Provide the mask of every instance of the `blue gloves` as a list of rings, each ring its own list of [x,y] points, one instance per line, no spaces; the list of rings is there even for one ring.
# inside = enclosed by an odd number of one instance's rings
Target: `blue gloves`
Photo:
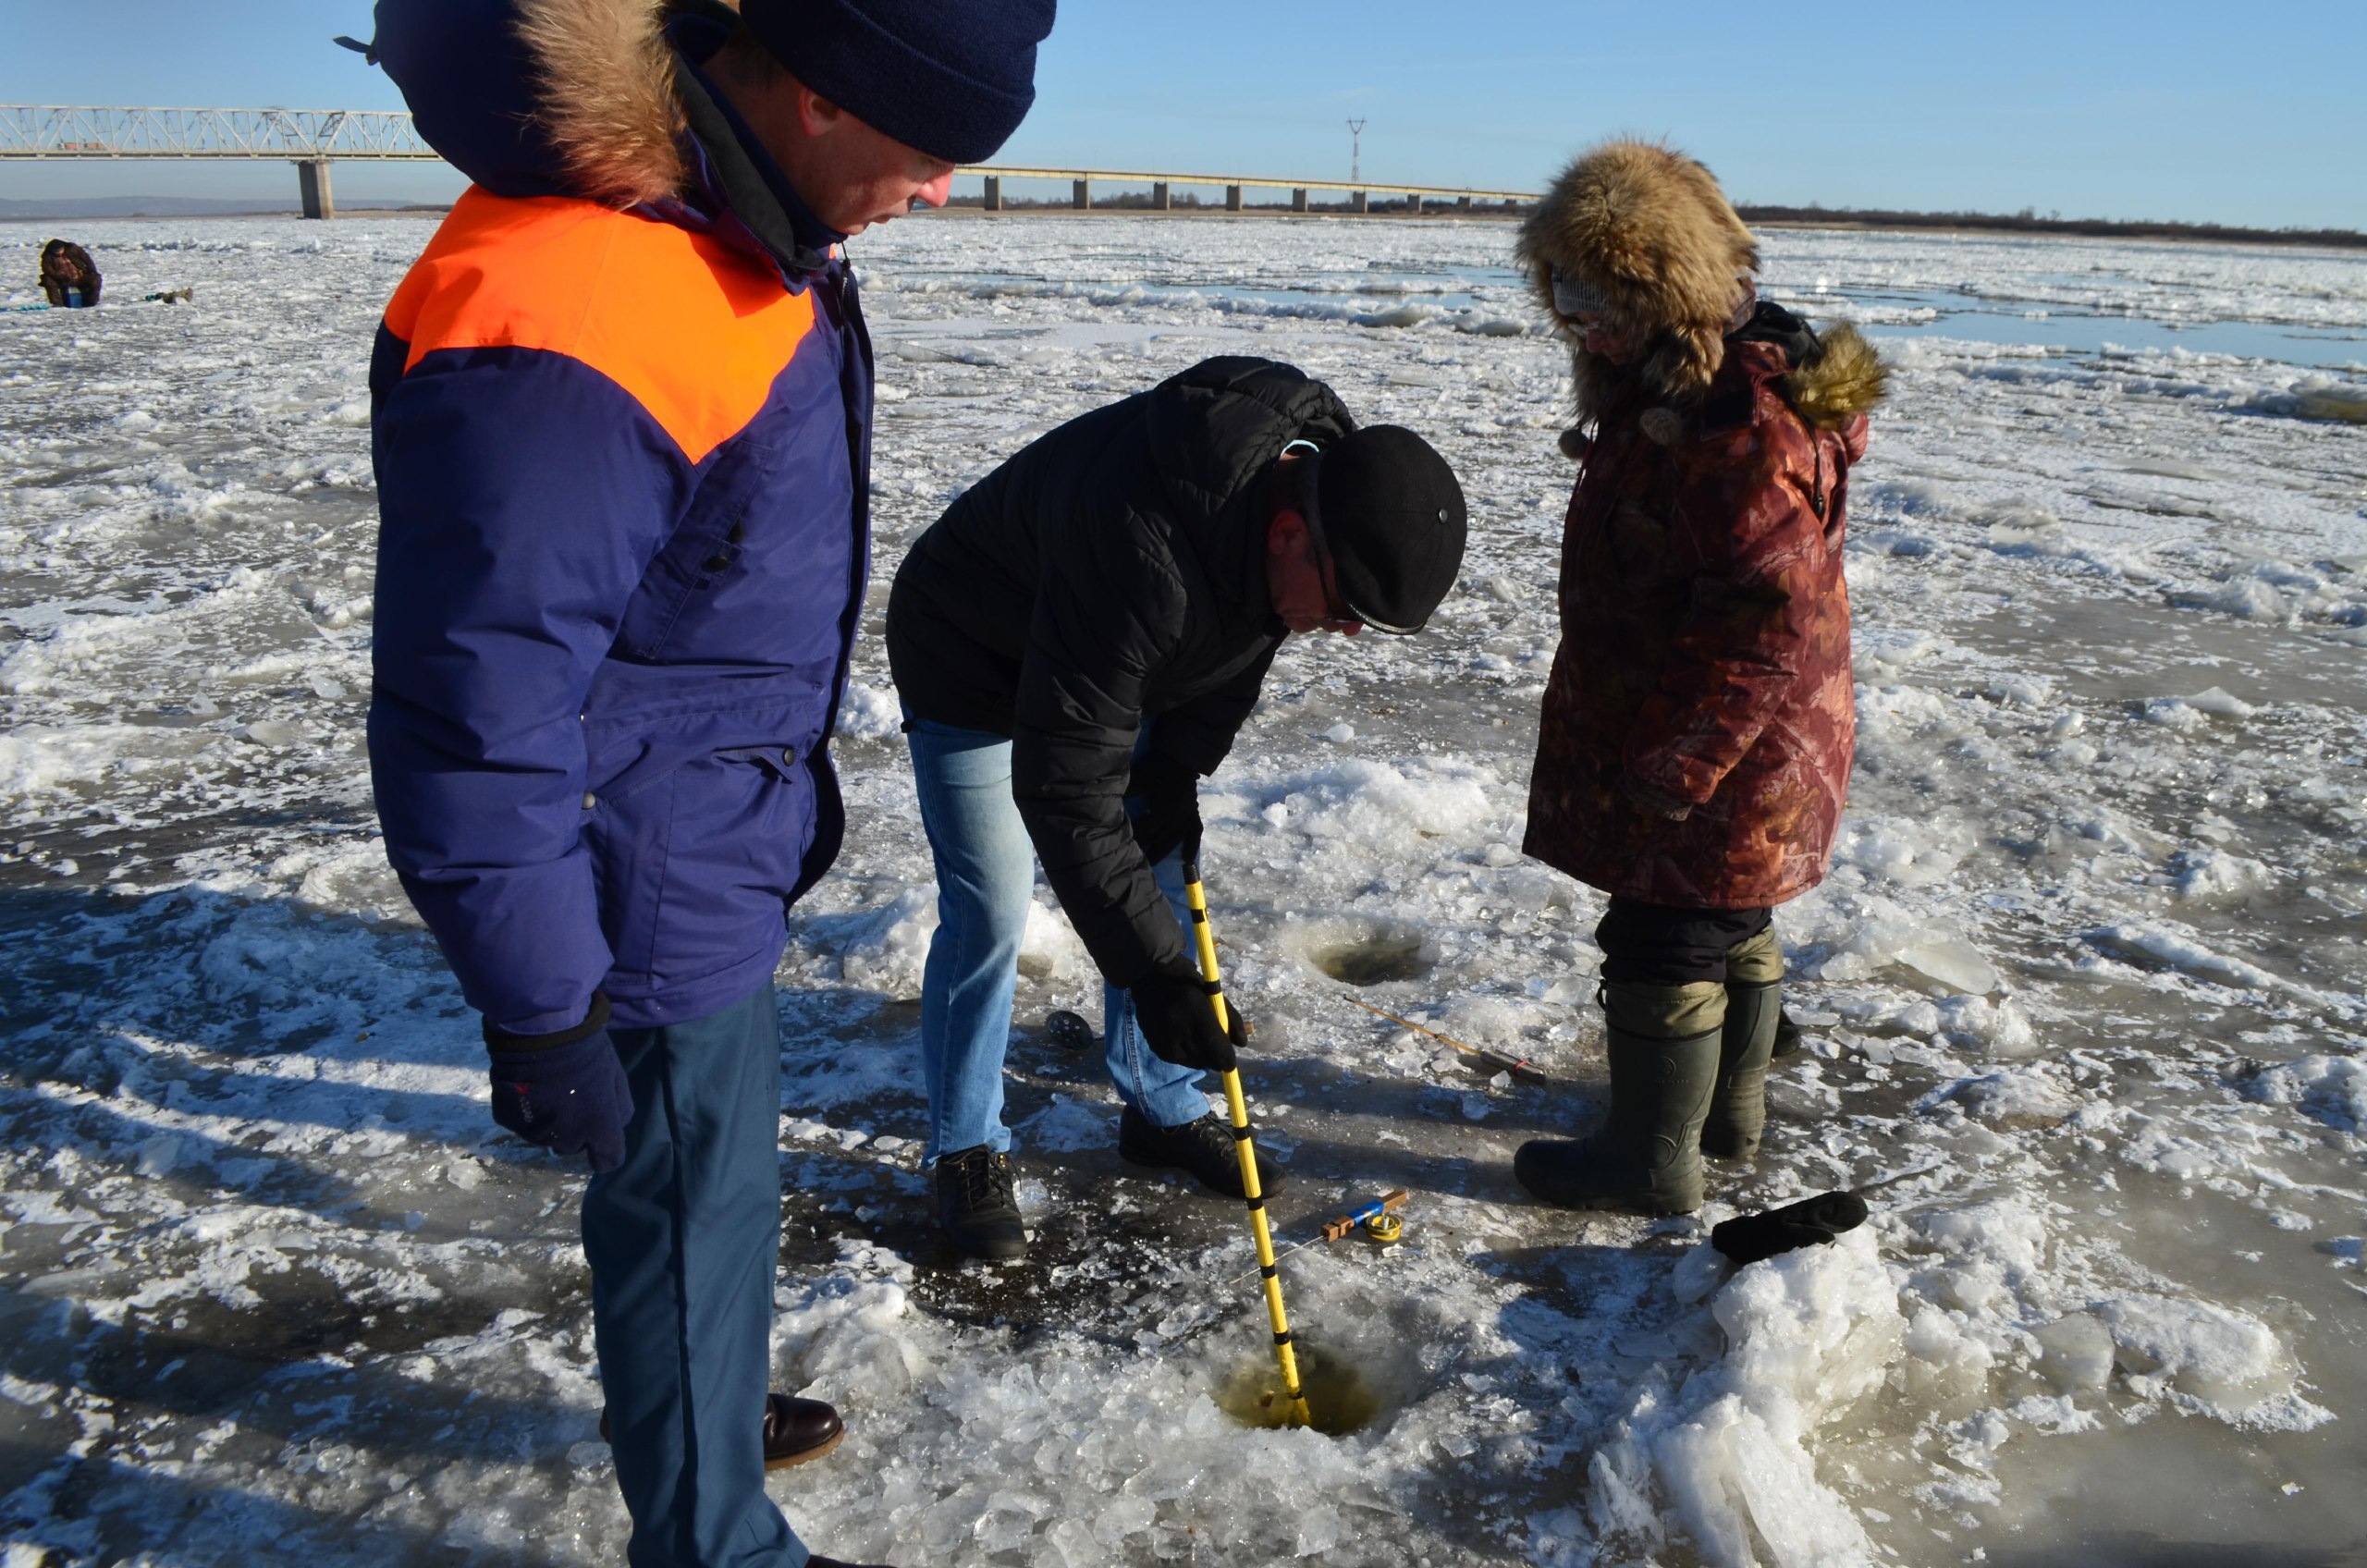
[[[507,1035],[487,1024],[493,1116],[497,1124],[533,1144],[563,1156],[586,1153],[594,1173],[614,1170],[623,1162],[626,1126],[632,1113],[632,1095],[622,1066],[606,1030],[608,1010],[606,998],[595,994],[592,1013],[582,1026],[554,1035],[524,1036]]]

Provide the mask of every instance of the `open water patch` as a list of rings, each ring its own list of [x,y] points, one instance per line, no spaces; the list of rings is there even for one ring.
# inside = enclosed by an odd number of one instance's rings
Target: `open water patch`
[[[1434,957],[1422,933],[1410,928],[1369,927],[1350,935],[1336,930],[1314,936],[1307,943],[1304,956],[1312,966],[1333,980],[1362,988],[1425,977],[1434,966]]]
[[[1218,1384],[1213,1396],[1220,1408],[1233,1420],[1251,1428],[1272,1429],[1304,1427],[1329,1437],[1346,1437],[1367,1427],[1394,1404],[1347,1353],[1317,1341],[1295,1338],[1294,1348],[1308,1419],[1299,1422],[1282,1389],[1279,1366],[1270,1352],[1240,1363]]]

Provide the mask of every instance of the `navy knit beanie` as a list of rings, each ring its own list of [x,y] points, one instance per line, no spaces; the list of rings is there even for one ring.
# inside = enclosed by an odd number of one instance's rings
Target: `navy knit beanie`
[[[1033,103],[1036,46],[1052,29],[1056,0],[742,0],[741,16],[766,48],[803,84],[893,139],[947,163],[974,164],[991,156],[1018,127]]]
[[[1324,450],[1317,479],[1318,512],[1343,602],[1363,624],[1377,631],[1406,635],[1419,631],[1456,582],[1466,541],[1467,508],[1459,482],[1446,460],[1418,435],[1399,425],[1360,427]]]

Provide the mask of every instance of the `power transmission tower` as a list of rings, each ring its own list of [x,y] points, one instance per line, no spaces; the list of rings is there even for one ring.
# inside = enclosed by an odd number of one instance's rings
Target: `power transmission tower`
[[[1351,119],[1346,122],[1352,132],[1352,183],[1361,183],[1360,163],[1360,141],[1361,132],[1367,121],[1364,119]]]

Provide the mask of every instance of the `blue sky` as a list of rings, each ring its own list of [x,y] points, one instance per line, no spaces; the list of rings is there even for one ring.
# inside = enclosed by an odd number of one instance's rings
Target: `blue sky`
[[[2152,4],[1752,6],[1466,0],[1450,6],[1386,0],[1203,0],[1188,7],[1122,0],[1067,0],[1039,67],[1037,107],[1002,160],[1346,178],[1349,116],[1365,117],[1364,173],[1379,180],[1531,188],[1587,141],[1615,130],[1663,135],[1710,163],[1738,200],[1852,206],[2009,211],[2367,228],[2366,5],[2328,0],[2235,8],[2173,0]],[[371,28],[362,0],[81,0],[80,5],[10,5],[0,102],[399,108],[392,84],[326,38]],[[91,194],[288,195],[295,179],[282,165],[0,165],[0,198]],[[440,170],[346,165],[337,171],[339,198],[448,196],[456,182]]]

